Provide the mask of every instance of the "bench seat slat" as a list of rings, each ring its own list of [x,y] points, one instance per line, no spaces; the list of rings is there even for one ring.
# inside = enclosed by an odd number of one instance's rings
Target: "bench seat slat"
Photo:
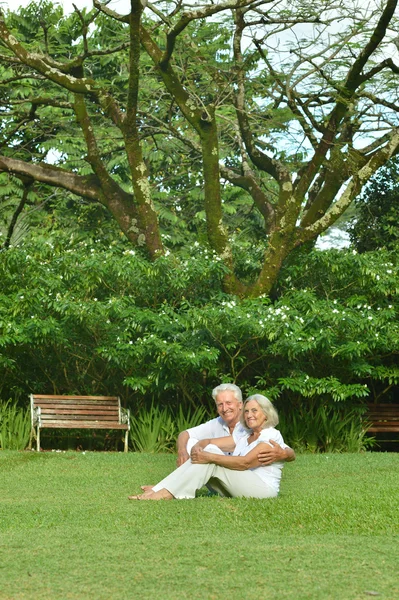
[[[117,423],[119,422],[119,417],[112,418],[112,416],[94,414],[92,415],[83,415],[66,413],[60,415],[56,413],[50,413],[45,415],[41,415],[40,419],[42,424],[48,422],[48,420],[56,420],[63,421],[61,420],[80,421],[101,421]]]
[[[399,411],[399,409],[396,409],[396,410],[389,408],[391,409],[384,409],[380,410],[372,409],[368,411],[370,415],[380,415],[393,416],[397,415]]]
[[[82,428],[95,429],[109,429],[124,430],[128,430],[128,424],[119,424],[114,422],[110,422],[78,421],[80,422],[72,421],[58,421],[47,421],[45,424],[45,428],[61,428],[78,429]]]
[[[393,432],[391,433],[398,432],[399,434],[399,425],[398,427],[384,426],[380,426],[376,427],[372,426],[368,429],[369,432],[374,433],[379,433],[379,432],[383,433],[388,432]]]

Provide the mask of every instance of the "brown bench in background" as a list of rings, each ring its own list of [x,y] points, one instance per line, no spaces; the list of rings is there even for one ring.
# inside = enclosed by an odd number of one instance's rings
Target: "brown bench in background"
[[[364,417],[371,425],[368,429],[368,432],[373,433],[399,433],[399,404],[373,404],[369,403],[367,406],[368,410]],[[385,440],[388,441],[398,441],[396,440]]]
[[[64,429],[105,429],[125,431],[124,440],[124,451],[128,452],[128,437],[130,426],[130,411],[121,407],[119,397],[97,396],[80,396],[48,395],[30,394],[32,424],[30,442],[30,448],[35,437],[37,445],[37,451],[40,451],[40,431],[45,428]]]

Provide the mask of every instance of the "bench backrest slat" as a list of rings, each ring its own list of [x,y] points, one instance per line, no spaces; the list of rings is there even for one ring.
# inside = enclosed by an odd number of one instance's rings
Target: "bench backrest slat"
[[[399,404],[371,404],[367,404],[368,410],[364,418],[371,423],[370,427],[367,429],[372,433],[399,433]]]
[[[84,401],[91,400],[96,402],[104,400],[109,400],[118,401],[120,398],[113,396],[89,396],[67,395],[52,395],[32,394],[33,400],[38,400],[42,399],[43,400],[52,399],[69,401],[70,400],[82,400]]]

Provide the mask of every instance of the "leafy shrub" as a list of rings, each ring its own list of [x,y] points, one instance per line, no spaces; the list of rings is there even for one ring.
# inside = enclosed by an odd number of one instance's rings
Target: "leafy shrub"
[[[361,405],[366,399],[393,401],[399,384],[398,255],[384,251],[359,255],[351,252],[313,251],[302,265],[301,260],[284,268],[273,298],[236,298],[222,293],[220,284],[224,267],[206,248],[197,246],[151,263],[121,242],[104,246],[98,241],[66,239],[60,233],[56,239],[39,239],[0,253],[0,277],[2,284],[0,303],[0,397],[20,398],[33,391],[39,393],[118,394],[137,420],[139,411],[167,407],[184,422],[184,415],[201,406],[212,416],[215,410],[209,391],[221,381],[232,381],[240,385],[244,393],[263,392],[271,398],[285,418],[287,430],[313,407],[324,406],[339,411]],[[164,414],[166,431],[156,433],[148,421],[136,421],[136,426],[147,430],[147,440],[169,446],[168,417]],[[330,442],[317,440],[307,431],[305,445],[325,449]]]

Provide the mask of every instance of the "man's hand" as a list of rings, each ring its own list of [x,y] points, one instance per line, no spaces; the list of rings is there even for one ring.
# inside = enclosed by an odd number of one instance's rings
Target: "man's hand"
[[[183,464],[190,458],[186,450],[182,450],[184,451],[178,452],[176,464],[177,464],[177,467],[181,466]]]
[[[283,449],[279,444],[272,440],[268,441],[271,446],[266,450],[259,453],[258,458],[259,462],[264,466],[270,465],[278,461],[290,461],[295,459],[295,453],[291,448]]]
[[[205,464],[209,463],[208,452],[204,452],[202,448],[199,444],[197,444],[192,448],[190,457],[193,464]]]
[[[177,439],[177,459],[176,463],[178,467],[185,463],[189,459],[189,455],[187,451],[187,443],[189,439],[189,435],[187,431],[182,431],[179,435]]]

